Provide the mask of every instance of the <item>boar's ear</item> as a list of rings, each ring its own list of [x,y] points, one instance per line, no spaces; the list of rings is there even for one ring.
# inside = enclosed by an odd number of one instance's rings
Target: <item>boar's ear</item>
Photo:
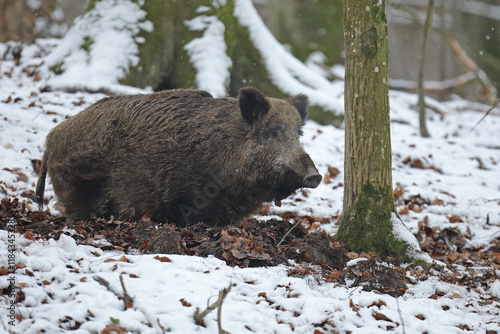
[[[239,91],[239,105],[242,117],[249,125],[253,125],[255,121],[256,121],[267,113],[270,108],[270,105],[265,96],[265,95],[255,88],[248,87],[246,88],[241,88]]]
[[[308,113],[307,108],[308,102],[308,98],[305,94],[300,94],[296,96],[288,99],[287,101],[295,107],[299,113],[302,119],[302,123],[304,124],[307,118]]]

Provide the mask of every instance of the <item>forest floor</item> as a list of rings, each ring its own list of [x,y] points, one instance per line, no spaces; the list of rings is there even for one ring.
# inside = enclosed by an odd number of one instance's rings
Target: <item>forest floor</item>
[[[12,325],[8,307],[0,309],[0,327],[11,333],[111,333],[113,329],[119,333],[215,333],[218,325],[216,311],[207,315],[202,324],[195,324],[194,314],[215,301],[224,289],[230,287],[222,304],[220,325],[231,333],[489,333],[500,333],[500,179],[499,112],[496,108],[479,125],[475,126],[489,107],[456,98],[444,103],[429,99],[428,125],[433,138],[419,137],[415,95],[391,91],[394,197],[399,215],[434,262],[425,267],[400,263],[395,259],[349,252],[333,238],[341,217],[343,184],[343,129],[308,122],[302,142],[325,179],[317,189],[300,191],[283,202],[281,208],[268,203],[260,213],[240,223],[224,227],[208,227],[201,224],[183,228],[152,222],[147,215],[137,222],[99,219],[83,222],[71,222],[61,215],[50,181],[47,186],[48,210],[35,211],[34,190],[45,137],[51,128],[106,95],[81,91],[54,90],[49,86],[51,75],[43,67],[44,58],[50,51],[50,42],[40,42],[17,51],[2,43],[0,53],[5,55],[0,68],[0,192],[2,199],[0,212],[0,303],[17,307]],[[9,253],[15,257],[15,264],[9,263]]]

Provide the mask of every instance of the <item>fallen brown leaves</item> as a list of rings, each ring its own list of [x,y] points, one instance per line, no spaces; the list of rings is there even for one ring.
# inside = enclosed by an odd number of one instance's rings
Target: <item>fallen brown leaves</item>
[[[16,231],[31,240],[52,238],[58,240],[65,230],[71,229],[75,232],[70,236],[79,244],[91,245],[106,250],[118,250],[126,252],[135,249],[147,253],[169,253],[205,256],[211,254],[226,261],[229,265],[244,267],[278,265],[292,259],[297,261],[318,264],[325,268],[343,269],[346,260],[345,251],[339,243],[322,232],[307,233],[316,230],[321,223],[330,221],[307,216],[298,217],[286,212],[283,220],[272,220],[259,222],[255,219],[248,219],[240,223],[222,227],[205,225],[201,223],[182,228],[166,224],[156,224],[146,214],[141,220],[133,222],[123,221],[111,217],[110,219],[98,218],[86,221],[70,221],[62,216],[54,216],[50,212],[30,211],[23,206],[17,198],[5,199],[1,201],[0,220],[5,222],[12,218],[17,221]],[[291,219],[302,222],[292,230]],[[168,234],[169,239],[165,247],[160,243]],[[155,257],[160,261],[170,261],[167,257]],[[176,242],[181,249],[169,247]],[[152,247],[156,239],[161,239],[156,244]],[[4,224],[0,224],[0,228],[6,228]]]
[[[495,238],[488,246],[471,247],[469,242],[471,235],[467,232],[461,232],[458,227],[451,227],[442,229],[429,226],[427,216],[419,223],[419,230],[416,236],[422,250],[427,252],[432,258],[445,263],[445,267],[432,264],[424,269],[413,266],[407,267],[406,281],[418,280],[423,281],[433,277],[438,277],[440,281],[467,287],[468,290],[480,291],[482,289],[487,290],[492,283],[500,279],[498,273],[500,266],[500,237]],[[449,298],[463,298],[459,293],[447,293],[437,290],[428,298],[437,299],[445,296]],[[480,296],[477,302],[481,305],[489,305],[500,300],[495,296]]]
[[[165,256],[160,257],[160,255],[159,257],[158,255],[154,257],[154,259],[159,260],[161,262],[172,262],[171,259]]]
[[[458,227],[450,227],[442,229],[435,227],[429,227],[427,215],[423,220],[418,222],[419,230],[416,237],[420,244],[421,249],[426,252],[434,259],[442,261],[449,265],[454,264],[462,265],[467,268],[477,266],[490,267],[493,269],[500,269],[500,237],[495,238],[490,245],[479,247],[469,247],[469,242],[472,237],[470,233],[466,232],[461,232]],[[454,223],[458,216],[449,217],[450,222]]]
[[[340,282],[351,281],[353,286],[361,286],[366,291],[372,291],[380,293],[388,294],[395,297],[403,295],[406,291],[408,289],[405,283],[405,272],[401,267],[392,265],[390,262],[398,264],[396,260],[397,259],[385,258],[385,261],[380,261],[376,255],[369,255],[365,253],[358,257],[363,260],[347,267],[339,274]]]
[[[411,158],[409,156],[402,160],[403,164],[407,165],[412,168],[423,169],[431,169],[439,173],[439,174],[443,174],[444,173],[440,169],[433,165],[428,164],[428,163],[425,158],[420,159],[418,158]]]
[[[109,324],[99,333],[102,334],[122,334],[126,333],[127,329],[116,324]]]
[[[281,214],[281,218],[262,221],[251,219],[225,227],[209,226],[200,223],[183,228],[153,222],[147,215],[135,222],[99,218],[86,221],[70,222],[65,217],[53,215],[49,212],[29,211],[17,198],[11,199],[6,198],[0,202],[0,228],[5,228],[5,222],[14,217],[18,224],[15,230],[29,240],[59,238],[64,231],[73,230],[72,238],[79,244],[92,245],[104,250],[115,249],[122,251],[139,250],[145,253],[151,252],[151,245],[155,238],[162,238],[161,230],[165,230],[182,248],[182,254],[204,256],[211,254],[226,261],[227,265],[245,267],[278,265],[292,259],[298,264],[290,268],[288,274],[295,277],[311,276],[315,279],[345,285],[347,280],[353,286],[360,286],[365,290],[399,296],[405,293],[408,284],[437,277],[442,281],[467,287],[471,289],[486,287],[499,278],[496,274],[500,268],[500,238],[495,239],[488,247],[469,247],[471,235],[455,227],[442,229],[430,226],[426,216],[418,225],[419,229],[416,237],[422,249],[432,257],[445,263],[447,268],[432,265],[425,268],[414,265],[402,268],[395,258],[379,258],[377,254],[346,252],[341,243],[317,229],[324,223],[338,222],[341,217],[320,218],[296,215],[289,212]],[[395,200],[405,204],[409,211],[433,204],[417,195],[404,200],[404,190],[397,188],[394,192]],[[477,302],[487,305],[498,301],[496,297],[485,297]],[[376,320],[392,322],[384,317],[383,312],[372,313]],[[161,262],[171,262],[170,258],[158,254],[155,259]],[[451,215],[447,220],[458,224],[463,218]],[[437,299],[446,295],[440,291],[436,291],[429,298]],[[347,260],[360,259],[354,264],[346,267]],[[457,294],[448,294],[449,298],[462,298]],[[332,328],[334,324],[326,324],[322,329]],[[458,265],[465,269],[459,271],[452,268]],[[290,298],[294,297],[295,292],[289,290]],[[124,255],[119,261],[129,261]],[[189,303],[181,300],[182,304],[187,307]],[[383,302],[371,306],[381,307]],[[260,298],[267,299],[265,292]],[[34,273],[24,272],[28,276]],[[4,275],[0,267],[0,275]]]
[[[329,166],[331,167],[328,167],[328,173],[324,175],[323,180],[323,181],[325,184],[329,184],[333,182],[332,180],[336,178],[340,173],[340,171],[338,168]]]

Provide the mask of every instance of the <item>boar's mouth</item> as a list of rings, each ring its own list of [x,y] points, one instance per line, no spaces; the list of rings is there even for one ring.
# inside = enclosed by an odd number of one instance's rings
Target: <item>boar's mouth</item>
[[[281,188],[277,190],[276,194],[275,199],[280,200],[284,199],[288,197],[294,193],[298,188],[291,190],[285,188]]]

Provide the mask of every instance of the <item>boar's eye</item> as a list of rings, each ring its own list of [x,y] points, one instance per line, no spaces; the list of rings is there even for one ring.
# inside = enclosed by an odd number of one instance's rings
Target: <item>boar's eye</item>
[[[266,129],[263,133],[263,137],[265,140],[274,141],[278,141],[280,138],[280,133],[279,129],[275,128],[269,128],[271,129]]]

